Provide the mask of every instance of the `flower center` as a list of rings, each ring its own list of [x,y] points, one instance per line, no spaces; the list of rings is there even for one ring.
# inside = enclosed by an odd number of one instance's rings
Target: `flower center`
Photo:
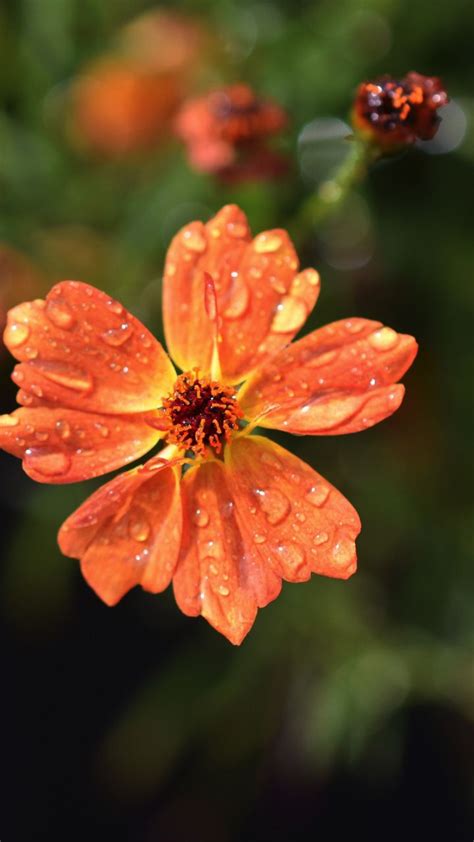
[[[424,98],[423,89],[418,85],[410,85],[403,81],[389,80],[381,80],[377,83],[370,83],[366,84],[367,102],[367,109],[365,116],[385,130],[390,132],[402,123],[411,121],[414,117],[416,107],[422,105]]]
[[[167,436],[167,441],[180,447],[184,450],[192,450],[196,455],[205,456],[209,447],[219,455],[224,443],[229,441],[233,433],[238,427],[239,419],[244,416],[237,402],[235,389],[204,377],[200,377],[197,369],[192,372],[187,372],[179,376],[170,395],[163,402],[164,412],[171,426]]]

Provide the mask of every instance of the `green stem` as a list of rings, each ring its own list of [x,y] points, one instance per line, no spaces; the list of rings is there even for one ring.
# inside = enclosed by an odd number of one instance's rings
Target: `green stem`
[[[320,184],[316,191],[305,200],[289,226],[292,238],[299,245],[303,244],[314,228],[328,217],[342,205],[353,187],[363,181],[371,164],[380,156],[377,147],[356,139],[352,143],[350,152],[342,164],[329,179]]]

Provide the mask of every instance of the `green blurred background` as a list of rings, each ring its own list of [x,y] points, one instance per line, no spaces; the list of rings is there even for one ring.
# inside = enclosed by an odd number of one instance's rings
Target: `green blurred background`
[[[442,77],[452,98],[438,140],[378,165],[335,216],[300,239],[301,262],[321,269],[323,292],[307,329],[354,314],[377,319],[419,338],[420,355],[406,379],[407,397],[399,412],[381,425],[357,436],[310,439],[278,435],[278,440],[305,459],[347,495],[362,516],[358,574],[346,583],[314,577],[307,585],[286,585],[277,601],[262,611],[242,648],[234,648],[203,621],[187,619],[176,609],[171,591],[157,597],[135,589],[113,610],[104,606],[82,580],[77,563],[58,554],[55,534],[60,523],[99,483],[57,488],[34,486],[15,459],[2,455],[0,498],[3,531],[0,594],[2,705],[0,832],[1,841],[102,839],[105,833],[137,842],[326,839],[362,833],[365,838],[471,840],[474,727],[471,494],[474,154],[474,7],[460,0],[437,6],[427,0],[326,0],[302,2],[253,0],[168,3],[159,8],[191,16],[204,35],[197,57],[183,84],[188,95],[221,83],[244,80],[281,103],[290,115],[290,129],[276,142],[293,163],[286,178],[227,187],[189,168],[183,150],[167,131],[150,148],[120,155],[90,149],[74,119],[76,78],[105,54],[122,55],[121,28],[153,4],[136,0],[0,0],[0,311],[44,292],[59,278],[80,278],[113,293],[161,337],[160,295],[163,260],[169,239],[188,219],[206,218],[230,200],[241,204],[255,229],[290,226],[302,202],[346,150],[345,140],[323,140],[322,118],[346,119],[357,82],[384,72],[401,75],[410,70]],[[5,351],[0,357],[0,410],[13,409],[12,363]]]

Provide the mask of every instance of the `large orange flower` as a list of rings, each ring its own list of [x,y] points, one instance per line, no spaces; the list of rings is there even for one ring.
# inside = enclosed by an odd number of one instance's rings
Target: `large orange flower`
[[[285,230],[266,231],[252,240],[245,215],[235,206],[226,206],[206,224],[192,222],[176,235],[168,252],[164,277],[164,325],[171,356],[184,373],[178,376],[159,342],[121,305],[93,287],[72,280],[57,284],[44,301],[21,304],[10,311],[4,342],[20,363],[13,372],[21,408],[0,418],[0,445],[23,460],[24,470],[38,482],[65,483],[99,476],[138,459],[162,438],[168,445],[146,463],[121,474],[96,491],[61,527],[58,540],[64,554],[79,558],[85,579],[106,603],[113,606],[136,583],[152,593],[165,589],[172,579],[177,603],[185,615],[202,615],[233,643],[240,643],[254,622],[257,610],[277,597],[283,579],[296,583],[310,579],[312,572],[347,579],[356,569],[355,539],[361,527],[357,513],[344,496],[304,462],[267,438],[250,434],[255,425],[302,434],[325,435],[360,431],[389,416],[401,403],[405,388],[397,382],[416,357],[416,341],[376,322],[353,317],[319,329],[289,345],[317,300],[320,278],[314,269],[299,271],[298,258]]]

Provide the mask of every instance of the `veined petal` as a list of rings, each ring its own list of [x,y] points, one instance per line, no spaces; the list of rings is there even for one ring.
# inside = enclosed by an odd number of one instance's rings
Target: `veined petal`
[[[378,322],[357,318],[353,318],[328,325],[313,332],[282,350],[255,372],[239,392],[239,404],[248,419],[260,418],[258,424],[264,427],[282,429],[292,433],[321,435],[356,432],[371,426],[389,416],[399,407],[404,395],[404,387],[396,382],[412,364],[417,352],[417,344],[413,337],[400,334]]]
[[[183,612],[191,616],[202,615],[215,628],[235,644],[239,644],[252,626],[258,609],[277,597],[281,586],[279,578],[269,566],[262,563],[253,540],[249,540],[237,520],[234,502],[228,483],[228,473],[222,462],[210,461],[188,471],[182,481],[184,510],[183,537],[179,561],[173,580],[176,601]]]
[[[53,287],[45,301],[39,300],[18,305],[9,312],[4,337],[5,344],[21,364],[15,368],[13,379],[21,388],[20,400],[29,406],[51,403],[91,412],[118,414],[142,412],[155,409],[171,388],[176,376],[171,362],[161,346],[148,330],[120,304],[92,286],[74,281],[64,281]]]
[[[235,383],[241,381],[262,362],[285,345],[300,330],[316,301],[319,291],[319,275],[313,268],[298,272],[298,258],[287,233],[279,229],[263,232],[252,240],[246,217],[237,206],[229,205],[221,209],[218,214],[205,225],[197,221],[184,227],[174,238],[168,252],[164,275],[163,300],[165,333],[172,357],[183,370],[198,367],[207,373],[211,366],[214,333],[205,305],[205,277],[210,274],[216,290],[220,340],[219,347],[220,367],[224,381]]]
[[[122,416],[108,416],[75,410],[46,407],[26,408],[22,407],[9,415],[0,416],[0,448],[22,459],[25,472],[33,479],[39,482],[58,484],[85,480],[117,469],[137,459],[152,448],[163,434],[148,424],[146,414]]]
[[[156,457],[144,465],[119,476],[100,488],[74,513],[65,521],[58,535],[59,546],[65,555],[80,559],[82,572],[86,580],[102,600],[109,605],[115,605],[129,589],[138,584],[148,591],[157,592],[164,590],[170,582],[176,565],[181,537],[182,519],[180,488],[180,468],[174,463]]]
[[[235,519],[246,541],[253,544],[260,557],[261,565],[271,569],[286,581],[299,582],[308,580],[312,573],[346,579],[356,571],[355,539],[362,528],[357,512],[342,494],[304,462],[278,445],[261,436],[244,436],[233,440],[224,453],[231,494],[235,503]]]

